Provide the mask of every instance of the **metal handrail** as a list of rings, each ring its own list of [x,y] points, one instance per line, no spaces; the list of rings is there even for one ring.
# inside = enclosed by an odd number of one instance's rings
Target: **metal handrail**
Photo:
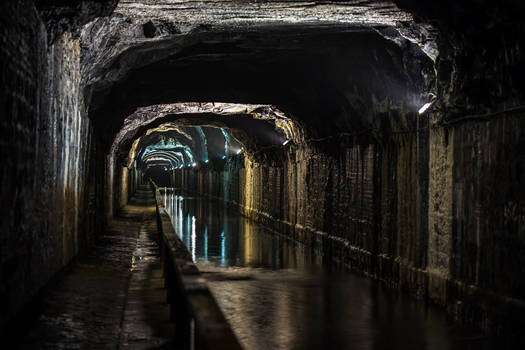
[[[163,205],[159,188],[151,180],[151,186],[155,196],[160,249],[164,272],[165,281],[168,292],[168,302],[170,306],[170,315],[176,326],[175,340],[177,348],[194,349],[229,349],[234,350],[242,348],[206,283],[192,259],[191,255],[176,233],[170,218]]]

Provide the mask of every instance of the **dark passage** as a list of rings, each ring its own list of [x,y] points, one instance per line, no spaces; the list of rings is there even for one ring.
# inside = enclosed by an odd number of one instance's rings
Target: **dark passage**
[[[247,349],[489,349],[496,345],[496,340],[480,333],[460,327],[449,318],[444,310],[393,291],[379,283],[356,275],[326,260],[321,252],[293,241],[242,216],[233,208],[229,208],[219,201],[170,191],[164,199],[177,232],[208,281],[212,291],[240,340]]]

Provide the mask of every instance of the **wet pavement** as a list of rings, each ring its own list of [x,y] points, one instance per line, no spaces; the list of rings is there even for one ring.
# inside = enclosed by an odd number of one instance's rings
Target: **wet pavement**
[[[459,327],[449,319],[444,310],[387,288],[381,284],[346,271],[331,264],[318,252],[258,225],[239,215],[237,210],[227,208],[217,201],[174,194],[164,198],[177,233],[185,243],[200,269],[208,280],[210,288],[237,336],[246,349],[492,349],[496,341],[478,332]]]
[[[105,233],[98,237],[95,245],[88,255],[79,259],[54,285],[48,288],[42,297],[39,314],[35,316],[33,323],[28,326],[28,332],[9,347],[9,349],[158,349],[171,348],[175,325],[169,321],[169,307],[166,303],[166,293],[155,239],[156,235],[155,207],[151,191],[143,189],[138,191],[133,201],[122,210],[118,218],[112,221]]]

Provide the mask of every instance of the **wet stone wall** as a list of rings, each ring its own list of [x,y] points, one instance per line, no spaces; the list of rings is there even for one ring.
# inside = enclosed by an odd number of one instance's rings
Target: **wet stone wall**
[[[523,209],[525,190],[524,176],[525,172],[525,127],[522,111],[485,119],[453,122],[448,128],[432,132],[431,161],[430,201],[429,294],[435,299],[446,305],[451,313],[461,321],[477,325],[482,329],[516,335],[521,333],[520,328],[523,324],[525,285],[522,276],[525,276],[525,243]]]
[[[452,227],[454,238],[452,248],[452,262],[451,272],[454,279],[487,288],[499,293],[518,298],[525,296],[525,280],[514,276],[525,276],[525,181],[525,121],[522,114],[515,115],[486,122],[481,121],[469,123],[456,124],[452,131],[454,163],[452,174],[454,221]]]
[[[321,250],[326,258],[341,262],[355,270],[422,298],[428,298],[444,306],[459,321],[498,333],[512,334],[522,322],[524,286],[520,276],[524,276],[524,229],[523,207],[525,190],[522,178],[525,170],[523,116],[517,113],[488,121],[464,121],[445,127],[431,128],[427,158],[418,156],[418,135],[412,132],[394,134],[380,141],[366,136],[315,144],[253,156],[245,155],[229,162],[224,169],[185,169],[174,172],[175,186],[238,204],[243,214]],[[425,184],[429,197],[420,196],[421,183]],[[427,169],[428,179],[423,178],[421,168]]]
[[[523,201],[525,172],[524,104],[524,80],[515,78],[523,74],[524,64],[523,47],[522,2],[512,1],[502,6],[497,2],[485,1],[474,6],[465,6],[466,11],[444,6],[448,10],[442,13],[432,11],[422,16],[438,16],[441,34],[438,43],[440,55],[436,63],[438,97],[438,107],[431,114],[429,176],[429,204],[428,293],[431,298],[446,306],[457,319],[489,331],[508,334],[513,342],[519,337],[523,340],[525,304],[523,277],[524,242],[520,214]]]
[[[56,272],[69,263],[82,248],[90,244],[91,237],[86,230],[89,213],[87,209],[87,198],[84,190],[89,161],[87,157],[89,146],[90,125],[83,113],[79,72],[80,48],[77,41],[66,32],[51,45],[47,45],[47,33],[39,15],[31,1],[7,1],[0,4],[1,30],[0,68],[2,76],[2,91],[0,96],[1,120],[1,150],[2,168],[0,180],[2,203],[0,245],[0,325],[13,316]]]
[[[370,136],[361,136],[335,140],[288,149],[288,152],[278,151],[252,157],[248,155],[229,162],[225,169],[180,170],[175,173],[175,185],[195,192],[220,198],[239,205],[243,214],[278,230],[299,241],[305,242],[320,249],[326,257],[347,265],[357,271],[405,288],[421,296],[425,295],[425,282],[419,257],[422,249],[416,226],[417,191],[416,166],[416,137],[411,132],[392,136],[380,143]]]

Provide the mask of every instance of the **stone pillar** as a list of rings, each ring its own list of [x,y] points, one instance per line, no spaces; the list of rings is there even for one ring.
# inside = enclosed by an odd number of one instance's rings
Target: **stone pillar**
[[[428,244],[429,234],[428,224],[429,184],[429,117],[426,113],[417,117],[416,161],[416,179],[417,183],[416,200],[416,230],[419,240],[417,250],[416,263],[418,268],[425,269],[427,265]]]
[[[447,297],[446,285],[447,280],[450,276],[450,267],[452,242],[452,157],[451,157],[453,146],[451,142],[452,138],[448,134],[448,129],[440,127],[435,129],[430,129],[429,140],[429,148],[430,152],[429,163],[429,191],[428,228],[429,232],[428,245],[427,267],[428,277],[428,294],[431,299],[443,305],[446,303]]]

